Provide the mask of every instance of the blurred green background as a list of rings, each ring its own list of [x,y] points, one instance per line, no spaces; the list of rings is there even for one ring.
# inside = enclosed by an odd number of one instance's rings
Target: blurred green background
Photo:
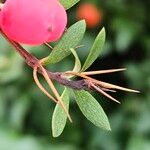
[[[128,70],[122,73],[119,73],[107,75],[96,76],[96,78],[105,81],[127,87],[142,91],[140,94],[128,93],[121,92],[113,94],[113,96],[120,100],[122,104],[120,105],[113,103],[101,95],[95,93],[95,96],[104,109],[108,116],[112,128],[111,132],[102,131],[102,130],[94,126],[84,118],[73,99],[71,100],[70,110],[74,123],[72,124],[68,122],[64,132],[59,138],[52,138],[51,129],[51,119],[54,108],[54,104],[50,102],[46,96],[36,87],[32,77],[32,71],[5,40],[0,36],[0,149],[3,150],[59,150],[128,150],[150,150],[150,63],[150,27],[149,10],[150,2],[145,0],[92,0],[83,0],[68,11],[69,20],[68,26],[76,22],[76,12],[82,3],[92,2],[97,6],[101,14],[102,18],[99,24],[93,28],[88,28],[82,44],[85,45],[77,51],[83,63],[95,38],[101,28],[105,26],[107,34],[107,38],[104,50],[98,60],[93,64],[89,70],[96,70],[118,68],[126,67]],[[50,70],[57,71],[63,71],[71,69],[73,66],[74,61],[72,55],[57,65],[48,67]],[[40,58],[47,56],[51,51],[44,46],[36,47],[26,47],[28,50]],[[62,87],[61,88],[57,85],[61,93]],[[86,10],[88,14],[90,11]]]

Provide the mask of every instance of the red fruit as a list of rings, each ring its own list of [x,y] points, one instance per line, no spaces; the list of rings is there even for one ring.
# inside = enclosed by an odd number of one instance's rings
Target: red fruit
[[[1,10],[0,15],[0,26],[3,31],[9,38],[17,42],[32,45],[39,45],[44,43],[45,42],[50,42],[58,40],[60,38],[64,31],[67,23],[67,15],[65,10],[58,0],[7,0]]]
[[[100,23],[101,19],[101,14],[97,7],[93,4],[91,3],[82,3],[77,9],[76,15],[77,19],[85,19],[87,26],[87,27],[92,28],[96,26]]]

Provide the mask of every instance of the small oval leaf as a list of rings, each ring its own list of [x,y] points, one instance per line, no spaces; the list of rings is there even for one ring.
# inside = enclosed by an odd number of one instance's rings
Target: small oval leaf
[[[70,8],[76,4],[76,3],[80,1],[81,0],[59,0],[62,5],[63,5],[66,10]]]
[[[61,106],[57,104],[53,113],[52,120],[52,133],[53,137],[56,137],[60,136],[64,129],[66,124],[67,118],[67,116],[63,109],[60,107]],[[66,107],[67,110],[69,110],[69,96],[67,90],[67,89],[66,87],[61,97],[63,102]]]
[[[87,58],[83,66],[82,71],[84,71],[89,68],[92,64],[98,57],[103,48],[105,41],[105,28],[102,28],[102,29],[99,33],[95,40],[93,45]]]
[[[66,57],[71,54],[70,48],[75,48],[83,38],[86,28],[86,25],[84,20],[80,21],[79,21],[71,26],[64,34],[58,43],[54,48],[52,52],[50,54],[45,60],[44,64],[51,64],[49,63],[53,64],[56,63],[60,61]]]
[[[88,92],[84,90],[80,90],[76,91],[74,90],[76,101],[80,109],[84,116],[96,126],[101,128],[105,130],[111,130],[109,122],[107,117],[102,107],[101,106],[92,95]]]
[[[79,58],[76,52],[72,47],[71,49],[70,49],[75,59],[75,63],[74,67],[72,71],[75,72],[79,72],[81,69],[81,63]]]

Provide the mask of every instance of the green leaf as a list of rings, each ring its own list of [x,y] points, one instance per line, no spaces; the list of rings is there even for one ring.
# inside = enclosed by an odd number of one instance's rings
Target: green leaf
[[[105,28],[102,28],[102,29],[96,38],[93,45],[87,58],[83,66],[82,71],[84,71],[89,68],[92,64],[98,57],[103,48],[105,41]]]
[[[79,21],[71,26],[64,34],[57,45],[55,46],[53,50],[50,54],[46,59],[44,63],[45,64],[51,64],[49,63],[53,64],[56,63],[60,61],[66,57],[71,54],[70,48],[75,48],[79,43],[82,39],[84,35],[86,29],[86,25],[84,20],[80,21]]]
[[[52,120],[52,131],[53,137],[57,137],[60,136],[64,129],[66,124],[67,118],[67,116],[63,109],[60,107],[61,106],[57,104],[53,113]],[[61,97],[63,102],[67,109],[68,111],[69,109],[69,96],[67,90],[67,89],[66,87]]]
[[[101,128],[105,130],[111,130],[109,122],[107,117],[102,107],[101,106],[91,94],[86,91],[83,90],[77,91],[74,90],[75,95],[76,99],[76,101],[78,105],[84,116],[96,126]]]
[[[81,63],[79,58],[76,52],[72,47],[71,49],[70,49],[75,58],[75,66],[74,64],[73,72],[79,72],[81,69]]]
[[[62,5],[63,5],[66,10],[70,8],[78,2],[81,0],[59,0]]]

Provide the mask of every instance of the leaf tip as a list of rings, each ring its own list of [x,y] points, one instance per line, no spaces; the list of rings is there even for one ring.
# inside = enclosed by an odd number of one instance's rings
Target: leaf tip
[[[52,137],[55,138],[59,137],[53,133],[52,132]]]
[[[101,129],[108,131],[112,131],[109,121],[108,121],[106,125],[105,123],[105,126]]]
[[[61,135],[53,134],[52,132],[52,136],[53,138],[57,138]]]
[[[101,34],[102,32],[105,38],[106,36],[106,31],[104,26],[101,30]]]
[[[56,122],[52,121],[52,137],[55,138],[59,137],[62,133],[64,128],[63,127],[62,131],[60,126],[59,130],[56,126],[55,128],[55,123]]]
[[[105,32],[104,33],[106,32],[105,27],[102,27],[101,32]]]
[[[86,22],[85,19],[83,19],[79,21],[85,25],[83,26],[86,26]]]
[[[109,128],[108,126],[107,131],[112,131],[111,127],[110,126],[109,124]]]

